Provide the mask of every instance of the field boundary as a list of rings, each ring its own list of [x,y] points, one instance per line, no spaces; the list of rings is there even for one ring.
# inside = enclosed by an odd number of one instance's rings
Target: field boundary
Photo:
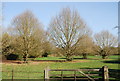
[[[51,69],[48,67],[44,68],[46,69],[42,71],[17,71],[13,69],[10,71],[3,71],[1,72],[5,73],[3,72],[8,73],[12,74],[8,76],[4,76],[2,77],[7,77],[11,79],[11,81],[14,81],[17,77],[18,79],[22,77],[23,78],[25,78],[29,80],[32,79],[39,79],[37,78],[46,80],[51,79],[57,79],[59,80],[72,79],[75,81],[77,80],[81,80],[82,78],[82,80],[86,79],[88,80],[88,77],[92,78],[96,81],[111,81],[111,78],[114,78],[115,81],[119,81],[120,80],[119,75],[120,70],[112,69],[108,69],[108,67],[106,66],[101,67],[103,68],[91,69]],[[24,76],[22,75],[23,76],[19,75],[14,75],[17,73],[22,73],[22,74],[26,73],[29,75]],[[88,76],[87,78],[86,76],[83,77],[81,73],[79,73],[77,74],[78,71],[80,71],[84,73],[84,74]],[[34,73],[38,73],[39,76],[32,76],[33,73],[34,74]],[[64,72],[68,72],[69,74],[64,74]],[[51,72],[55,72],[55,75],[54,73],[52,74]],[[73,72],[73,74],[71,74],[69,73]],[[96,76],[98,77],[93,77]],[[29,74],[31,74],[30,76]],[[60,73],[57,73],[58,72]]]
[[[109,81],[108,67],[106,66],[101,67],[103,68],[97,69],[50,69],[49,67],[45,68],[44,73],[44,79],[47,80],[51,78],[51,76],[55,76],[60,77],[62,81],[64,78],[62,78],[66,75],[62,73],[65,71],[72,71],[75,73],[68,76],[73,76],[74,77],[74,81],[76,81],[78,76],[77,77],[76,72],[78,72],[83,75],[86,77],[84,78],[82,76],[82,80],[83,79],[88,79],[92,81],[95,81],[93,77],[90,76],[92,75],[92,76],[97,74],[92,73],[94,74],[85,74],[84,72],[87,71],[87,72],[90,71],[102,73],[97,75],[103,77],[101,78],[96,78],[103,81]],[[61,73],[60,74],[52,75],[50,73],[50,71],[60,71]],[[79,76],[80,76],[80,75],[79,74]],[[68,77],[68,79],[69,79],[69,78]]]

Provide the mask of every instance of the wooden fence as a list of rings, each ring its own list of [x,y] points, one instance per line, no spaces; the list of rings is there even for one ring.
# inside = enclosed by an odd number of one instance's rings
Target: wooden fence
[[[14,81],[14,79],[33,79],[31,78],[37,79],[41,79],[41,77],[44,78],[44,74],[43,73],[45,72],[35,71],[17,71],[13,69],[10,71],[2,71],[2,73],[9,73],[9,76],[5,75],[7,76],[2,75],[2,77],[6,77],[2,79],[12,79],[10,80]],[[32,76],[36,73],[38,76]],[[24,75],[25,74],[27,75]],[[31,74],[31,75],[30,76],[30,74]]]
[[[70,78],[71,77],[74,77],[74,81],[78,80],[79,79],[80,80],[87,79],[91,81],[97,81],[95,80],[104,81],[109,81],[108,67],[106,66],[101,67],[103,68],[97,69],[50,69],[48,66],[44,71],[44,77],[46,81],[51,80],[49,79],[54,79],[58,77],[60,77],[57,79],[61,79],[61,81],[64,79],[67,79],[68,80],[73,78]],[[75,73],[73,74],[65,74],[62,72],[66,72],[67,71],[72,71]],[[58,72],[59,70],[60,74],[50,74],[51,71],[55,71],[56,72],[57,71]],[[95,78],[92,76],[102,76],[99,78]],[[92,74],[86,74],[86,72],[92,72]],[[84,78],[79,76],[82,76],[80,75],[86,76]],[[81,74],[76,74],[77,72]],[[64,78],[66,75],[67,77],[67,78]],[[95,73],[96,71],[97,73],[98,74]],[[54,78],[51,77],[54,76]],[[68,76],[71,76],[69,77],[68,79]]]
[[[37,71],[17,71],[13,70],[9,71],[1,71],[4,73],[9,73],[10,71],[10,76],[4,76],[3,74],[3,77],[8,77],[13,81],[15,80],[13,79],[19,78],[17,79],[21,78],[34,79],[38,78],[36,79],[44,79],[46,81],[46,80],[50,80],[51,81],[53,79],[59,79],[61,81],[67,79],[72,79],[73,81],[80,80],[80,81],[86,79],[92,81],[109,81],[111,77],[112,78],[116,79],[114,80],[110,80],[113,81],[120,81],[119,76],[119,74],[120,70],[112,69],[108,69],[108,67],[106,66],[101,67],[103,68],[95,69],[50,69],[49,67],[45,68],[45,70],[41,72]],[[16,75],[16,73],[21,74],[28,73],[28,75],[22,76],[24,75],[20,76],[22,75]],[[37,73],[38,74],[37,77],[32,75],[34,75],[34,73]],[[51,73],[54,72],[56,73]],[[31,77],[30,75],[31,73]],[[66,73],[67,72],[69,73]]]

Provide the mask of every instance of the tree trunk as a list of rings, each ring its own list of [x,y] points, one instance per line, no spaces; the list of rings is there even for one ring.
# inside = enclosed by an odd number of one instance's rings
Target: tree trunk
[[[67,62],[68,61],[72,61],[73,60],[72,55],[72,53],[70,49],[69,51],[70,47],[69,49],[69,43],[67,46],[66,57]]]
[[[74,59],[70,58],[66,58],[67,61],[72,61]]]
[[[87,54],[85,53],[83,53],[83,59],[87,59]]]
[[[28,55],[26,53],[23,57],[24,63],[28,63],[27,59]]]
[[[73,59],[70,55],[69,53],[66,57],[67,62],[68,61],[72,61]]]
[[[107,59],[109,57],[106,55],[102,55],[102,59]]]

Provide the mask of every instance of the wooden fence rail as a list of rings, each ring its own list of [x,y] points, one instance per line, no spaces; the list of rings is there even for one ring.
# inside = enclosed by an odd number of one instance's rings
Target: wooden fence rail
[[[7,71],[1,71],[4,73],[10,73],[10,75],[8,76],[2,76],[5,77],[9,77],[10,78],[11,76],[11,81],[14,81],[15,78],[25,78],[29,79],[29,77],[32,78],[40,78],[41,75],[42,76],[44,76],[43,73],[44,72],[32,71],[17,71],[13,69],[10,71],[11,70]],[[32,73],[30,74],[35,73],[39,73],[40,76],[38,76],[40,77],[33,77],[33,75],[30,76],[29,73]],[[25,74],[23,73],[27,74],[25,73],[29,74],[24,76],[25,75],[16,75],[16,73],[20,73]]]
[[[65,79],[65,77],[71,78],[71,76],[74,80],[75,81],[78,79],[86,79],[86,78],[92,81],[97,81],[93,79],[99,79],[99,81],[109,81],[109,76],[108,67],[106,66],[101,67],[103,68],[95,69],[50,69],[49,67],[45,68],[44,73],[43,72],[31,71],[17,71],[13,70],[9,71],[1,71],[3,72],[7,72],[5,73],[11,72],[11,76],[8,76],[12,78],[12,81],[16,78],[14,77],[28,77],[28,76],[19,76],[15,75],[16,72],[20,73],[20,72],[24,73],[22,72],[27,73],[29,74],[30,72],[31,74],[34,73],[39,73],[40,76],[39,77],[42,75],[45,80],[45,81],[53,78],[52,77],[52,76],[56,77],[54,76],[60,77],[61,80]],[[73,72],[73,74],[66,74],[63,72],[68,72],[66,71],[71,72]],[[54,72],[52,71],[57,72],[54,74],[50,73],[52,72]],[[92,76],[98,76],[101,78],[96,77],[98,78]],[[60,72],[60,74],[56,74],[58,72]],[[29,75],[29,77],[31,77],[32,79],[32,76]]]
[[[101,81],[109,81],[108,68],[107,66],[103,66],[102,68],[98,69],[50,69],[48,66],[44,71],[44,77],[46,81],[50,79],[51,76],[59,76],[61,77],[61,80],[63,80],[63,78],[66,74],[63,74],[63,71],[72,71],[75,73],[71,75],[72,74],[68,75],[67,73],[68,76],[73,76],[74,77],[74,81],[78,80],[77,79],[76,77],[81,75],[76,74],[76,72],[79,72],[90,80],[93,81],[95,81],[94,78],[91,77],[91,75],[93,76],[98,75],[96,76],[101,76],[102,78],[103,79],[100,78]],[[51,71],[60,71],[61,73],[62,74],[51,75],[50,72]],[[88,74],[87,74],[83,72],[87,71],[86,72],[92,71],[93,72],[98,72],[102,74]],[[83,78],[82,77],[82,79],[83,79]],[[98,79],[99,79],[99,78],[98,77]]]

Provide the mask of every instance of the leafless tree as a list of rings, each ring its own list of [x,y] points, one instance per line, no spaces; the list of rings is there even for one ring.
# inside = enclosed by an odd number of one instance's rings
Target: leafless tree
[[[108,31],[101,31],[101,32],[94,35],[95,41],[96,46],[97,44],[97,48],[95,50],[101,55],[103,59],[107,58],[107,57],[111,52],[111,51],[110,47],[114,47],[117,46],[118,40],[117,42],[117,37],[116,37],[113,35]]]
[[[60,14],[53,18],[50,23],[49,27],[48,31],[49,29],[49,36],[52,41],[56,46],[57,47],[61,48],[62,52],[63,53],[67,60],[72,60],[72,56],[75,54],[77,46],[80,40],[84,38],[85,35],[89,34],[90,29],[89,31],[88,28],[86,24],[80,16],[78,12],[76,11],[78,10],[72,10],[69,8],[64,8],[60,13]]]
[[[16,52],[20,54],[21,54],[24,59],[25,62],[27,62],[27,60],[28,56],[34,54],[38,55],[43,51],[42,46],[42,45],[44,41],[44,32],[42,28],[43,26],[37,19],[33,14],[31,11],[25,11],[25,12],[14,18],[12,23],[12,27],[16,28],[15,29],[14,33],[16,36],[16,46],[17,44],[16,48]]]
[[[79,42],[77,50],[78,52],[77,51],[78,55],[82,55],[84,59],[87,59],[87,55],[90,54],[94,54],[93,46],[94,46],[93,42],[92,37],[91,37],[87,35],[81,40],[80,39],[80,44]]]

